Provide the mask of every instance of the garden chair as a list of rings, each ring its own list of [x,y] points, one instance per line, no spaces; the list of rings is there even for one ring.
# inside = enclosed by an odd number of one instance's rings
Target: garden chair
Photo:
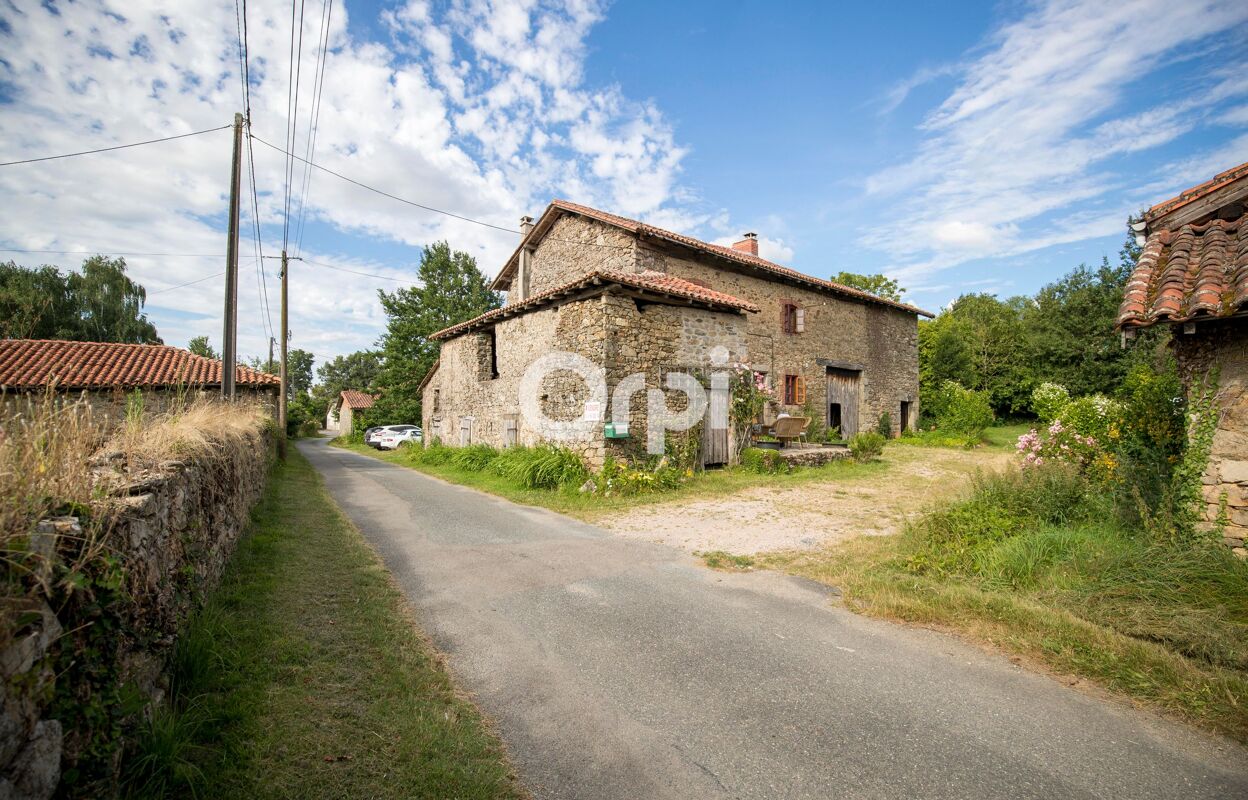
[[[793,441],[802,439],[805,435],[810,423],[810,417],[781,417],[776,420],[773,429],[773,435],[786,446]]]

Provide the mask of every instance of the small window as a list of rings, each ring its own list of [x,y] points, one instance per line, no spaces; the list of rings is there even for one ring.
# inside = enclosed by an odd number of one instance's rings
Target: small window
[[[803,377],[799,375],[786,375],[784,379],[784,403],[788,405],[800,405],[805,403],[806,397],[806,389]]]
[[[801,333],[804,331],[804,309],[794,303],[788,302],[784,302],[781,309],[782,319],[782,329],[785,334],[790,335]]]
[[[440,411],[440,388],[435,388],[433,392],[433,412],[436,413]]]

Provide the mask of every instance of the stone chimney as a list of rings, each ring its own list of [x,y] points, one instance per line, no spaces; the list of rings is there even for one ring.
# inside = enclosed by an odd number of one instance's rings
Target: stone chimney
[[[522,247],[519,254],[516,274],[513,278],[511,290],[508,292],[507,303],[521,302],[528,298],[531,279],[530,252],[527,247]],[[523,238],[528,236],[534,227],[532,216],[522,216],[520,220],[520,230]]]
[[[753,255],[758,257],[758,238],[756,233],[752,232],[748,232],[743,235],[743,239],[731,245],[733,249],[739,251]]]

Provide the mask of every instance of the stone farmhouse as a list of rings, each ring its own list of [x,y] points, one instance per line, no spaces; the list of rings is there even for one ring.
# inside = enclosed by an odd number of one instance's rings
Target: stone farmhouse
[[[523,240],[493,281],[492,288],[507,293],[505,306],[432,335],[442,343],[440,357],[421,387],[425,435],[455,445],[483,442],[496,446],[537,443],[541,437],[527,423],[519,407],[520,380],[531,363],[547,353],[563,351],[579,354],[605,372],[609,395],[629,374],[644,373],[648,389],[661,389],[672,371],[704,376],[726,352],[728,364],[753,370],[775,395],[769,414],[813,415],[846,436],[875,427],[881,415],[888,414],[894,433],[914,426],[918,416],[917,320],[930,312],[798,272],[759,257],[757,236],[751,233],[727,248],[581,205],[554,200],[537,221],[522,219]],[[600,465],[607,454],[634,454],[646,439],[646,399],[644,391],[631,397],[626,438],[602,425],[573,444],[591,465]],[[565,369],[545,378],[540,400],[543,413],[555,420],[583,415],[588,391],[581,377]],[[723,463],[734,449],[703,425],[702,463]],[[614,409],[602,408],[602,420],[611,421]]]
[[[1189,393],[1198,388],[1216,369],[1218,418],[1208,467],[1203,479],[1207,521],[1213,525],[1221,519],[1226,543],[1243,555],[1248,535],[1248,166],[1247,162],[1148,210],[1135,228],[1144,248],[1127,286],[1116,324],[1128,340],[1138,330],[1155,325],[1167,325],[1181,375]]]
[[[163,345],[16,339],[0,339],[0,395],[7,410],[21,397],[51,389],[58,393],[85,399],[96,411],[113,418],[126,415],[132,392],[141,391],[144,411],[164,411],[176,402],[207,394],[220,396],[222,361],[196,355],[180,348]],[[257,399],[276,409],[280,388],[280,378],[239,365],[236,369],[236,392],[241,399]]]

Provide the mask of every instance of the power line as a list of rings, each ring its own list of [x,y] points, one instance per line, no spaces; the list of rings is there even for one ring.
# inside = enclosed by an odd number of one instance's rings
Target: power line
[[[0,252],[5,252],[29,254],[55,254],[78,255],[124,256],[141,257],[164,257],[225,258],[224,254],[217,253],[211,254],[176,253],[126,252],[108,252],[96,250],[76,250],[72,251],[62,250],[41,250],[0,248]]]
[[[360,271],[310,260],[305,258],[300,258],[301,262],[337,271],[375,278],[402,283],[413,283],[410,280]]]
[[[150,296],[163,293],[200,283],[225,274],[224,270],[208,276],[181,284],[150,292],[146,293]]]
[[[298,106],[301,78],[302,42],[304,23],[304,0],[298,2],[298,54],[296,58],[295,0],[292,0],[291,51],[289,70],[287,118],[287,162],[283,222],[283,251],[288,250],[289,238],[289,220],[294,168],[294,151],[297,140]]]
[[[399,202],[428,211],[515,235],[518,231],[426,205],[398,196],[356,180],[328,168],[289,153],[259,137],[252,134],[252,138],[264,145],[278,152],[305,163],[314,168],[323,171],[349,183]]]
[[[310,116],[310,124],[308,144],[304,160],[310,162],[314,158],[318,131],[325,72],[327,71],[329,34],[332,17],[332,0],[323,0],[322,29],[319,39],[319,50],[317,60],[317,67],[314,73],[314,93],[312,110]],[[310,189],[312,170],[305,165],[303,187],[299,204],[299,215],[295,248],[297,253],[301,253],[307,201]]]
[[[231,128],[232,124],[213,128],[177,135],[132,143],[57,155],[6,162],[0,162],[0,167],[46,161],[119,150],[191,137]]]

